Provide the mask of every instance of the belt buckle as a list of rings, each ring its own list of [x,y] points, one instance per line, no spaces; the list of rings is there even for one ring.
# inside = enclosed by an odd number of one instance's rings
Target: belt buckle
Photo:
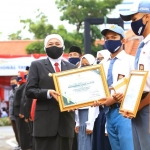
[[[120,104],[116,103],[112,105],[111,104],[110,109],[115,108],[119,108],[120,106]]]

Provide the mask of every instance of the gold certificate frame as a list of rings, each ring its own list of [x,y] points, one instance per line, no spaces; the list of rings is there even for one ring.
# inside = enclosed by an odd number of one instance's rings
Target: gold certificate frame
[[[69,70],[57,73],[52,74],[55,86],[56,91],[61,95],[58,97],[59,101],[60,110],[61,112],[65,111],[93,105],[94,101],[99,101],[104,102],[104,98],[108,96],[109,96],[109,91],[105,75],[102,63],[98,65],[95,65],[86,67]]]
[[[132,71],[130,75],[129,81],[125,91],[125,92],[124,96],[125,95],[120,107],[119,113],[123,113],[124,111],[128,111],[130,117],[136,117],[137,112],[139,107],[140,102],[143,92],[143,91],[146,81],[148,74],[148,72],[146,71]]]

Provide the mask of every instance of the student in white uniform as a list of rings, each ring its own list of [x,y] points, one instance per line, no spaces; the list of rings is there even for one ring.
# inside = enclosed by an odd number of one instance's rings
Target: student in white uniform
[[[128,13],[129,14],[120,14],[121,18],[125,21],[132,21],[131,26],[134,33],[139,36],[143,36],[144,38],[142,42],[140,44],[137,50],[135,60],[135,69],[138,70],[146,71],[150,71],[150,0],[144,0],[142,1],[136,1],[131,9]],[[135,119],[134,117],[132,120],[132,129],[133,133],[134,149],[137,150],[150,150],[150,134],[149,132],[150,128],[149,124],[150,124],[149,120],[149,116],[150,90],[150,72],[149,74],[144,89],[143,94],[141,99],[140,108],[141,108],[138,112]],[[124,117],[129,117],[127,112],[125,112]],[[144,107],[141,107],[141,106],[144,102]]]
[[[106,117],[105,110],[104,106],[99,106],[99,114],[95,121],[94,125],[93,134],[93,143],[92,150],[111,150],[110,142],[109,141],[107,132],[106,127]],[[97,52],[97,61],[96,63],[98,64],[102,62],[100,61],[108,60],[110,58],[110,54],[112,54],[106,49],[102,50],[101,50]]]
[[[93,136],[93,129],[95,120],[97,117],[99,113],[99,107],[86,107],[79,109],[75,111],[75,117],[76,125],[75,130],[77,134],[77,136],[78,150],[92,150]],[[85,54],[81,59],[81,67],[84,67],[92,65],[95,63],[95,59],[93,55],[89,54]]]
[[[97,52],[97,59],[96,57],[97,61],[97,65],[98,64],[104,59],[108,59],[110,56],[110,52],[106,49],[102,50],[101,50]]]
[[[124,30],[120,27],[117,25],[113,25],[109,28],[105,29],[100,33],[105,37],[105,46],[111,54],[111,56],[107,59],[103,61],[102,61],[107,79],[107,82],[109,87],[121,77],[119,76],[125,77],[129,77],[131,69],[132,70],[133,70],[134,62],[134,57],[130,55],[126,54],[126,53],[123,49],[123,45],[125,42],[125,37]],[[132,130],[131,129],[131,120],[123,117],[120,113],[119,115],[120,102],[119,104],[113,96],[111,97],[106,98],[106,101],[102,104],[105,104],[105,107],[106,118],[108,135],[112,150],[133,150]],[[112,91],[110,91],[112,96]],[[106,106],[110,106],[108,107],[106,107]]]

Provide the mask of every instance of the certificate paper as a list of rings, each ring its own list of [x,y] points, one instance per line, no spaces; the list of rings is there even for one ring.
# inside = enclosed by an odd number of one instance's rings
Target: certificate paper
[[[140,90],[140,86],[136,86],[138,85],[142,85],[143,77],[144,76],[131,76],[129,85],[126,93],[127,93],[125,97],[125,102],[124,100],[123,106],[122,108],[126,110],[133,111],[135,107],[136,103],[136,101],[138,98],[138,93]]]
[[[125,91],[125,95],[123,100],[121,104],[119,112],[122,113],[125,111],[129,111],[128,112],[131,117],[136,117],[136,116],[140,103],[143,92],[143,91],[146,81],[148,74],[148,72],[146,71],[132,71],[130,75],[129,81]]]
[[[71,109],[89,106],[94,104],[94,101],[99,101],[104,102],[104,97],[105,99],[108,95],[109,97],[109,91],[107,83],[105,76],[104,70],[102,64],[100,65],[96,65],[82,68],[74,69],[58,73],[55,73],[53,76],[54,81],[56,90],[61,96],[58,97],[59,99],[60,110],[63,111],[69,110]]]
[[[103,86],[102,80],[99,75],[98,72],[92,71],[88,71],[84,72],[76,74],[68,75],[64,77],[60,77],[59,79],[59,83],[60,87],[62,90],[62,95],[67,101],[68,102],[64,104],[67,105],[71,103],[73,104],[82,103],[85,101],[88,102],[86,101],[96,100],[100,100],[100,98],[105,98],[106,96]]]

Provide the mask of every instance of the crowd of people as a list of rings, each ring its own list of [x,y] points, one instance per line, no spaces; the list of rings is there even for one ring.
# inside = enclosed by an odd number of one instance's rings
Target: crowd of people
[[[87,54],[83,55],[81,48],[77,46],[73,46],[70,48],[68,61],[61,60],[65,47],[63,38],[58,34],[52,34],[47,36],[44,41],[44,49],[47,55],[47,59],[38,60],[32,62],[30,67],[27,67],[24,72],[19,71],[17,77],[12,77],[10,83],[12,87],[9,99],[9,115],[18,145],[14,150],[97,150],[150,150],[149,119],[149,102],[145,102],[145,105],[138,112],[136,117],[132,119],[128,112],[119,113],[120,104],[124,96],[122,93],[115,93],[111,89],[111,85],[124,77],[129,77],[132,70],[141,70],[141,65],[144,66],[142,70],[146,71],[150,71],[150,21],[150,1],[143,0],[137,7],[137,11],[132,11],[127,14],[122,14],[121,18],[126,21],[132,21],[131,26],[134,33],[139,36],[143,36],[144,39],[139,46],[135,57],[128,54],[124,51],[123,46],[125,43],[125,36],[123,28],[115,24],[101,31],[101,34],[104,36],[106,49],[97,52],[96,58],[91,54]],[[56,92],[53,80],[54,79],[47,74],[94,65],[103,64],[108,86],[110,90],[110,97],[105,97],[105,102],[101,103],[97,101],[93,103],[93,106],[84,107],[74,111],[70,111],[60,112],[58,101],[60,93]],[[141,100],[143,102],[150,91],[150,76],[148,76],[147,80]]]

